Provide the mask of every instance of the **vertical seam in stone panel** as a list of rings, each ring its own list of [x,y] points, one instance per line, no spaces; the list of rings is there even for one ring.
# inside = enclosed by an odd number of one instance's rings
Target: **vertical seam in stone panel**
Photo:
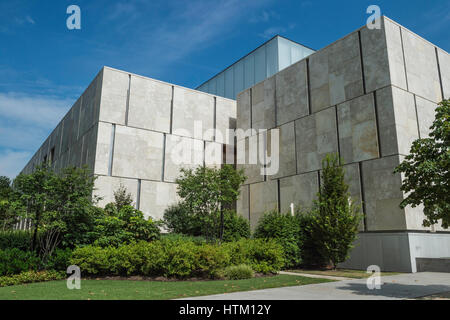
[[[139,210],[140,210],[140,205],[141,189],[141,179],[138,179],[137,182],[137,190],[136,205],[136,209]]]
[[[263,134],[263,139],[264,145],[263,143],[264,153],[264,166],[263,164],[264,170],[264,181],[267,181],[267,156],[267,152],[268,148],[267,147],[267,138],[268,132],[266,129]]]
[[[171,94],[171,98],[170,115],[170,126],[169,131],[172,135],[173,129],[173,115],[174,99],[174,86],[171,86],[172,90]]]
[[[248,189],[248,216],[249,222],[250,224],[251,215],[250,206],[251,202],[250,195],[251,197],[250,188],[250,184],[247,185]]]
[[[216,121],[217,115],[217,98],[218,97],[214,96],[213,117],[213,131],[214,129],[213,141],[216,141],[216,133],[217,119]]]
[[[125,123],[126,127],[128,125],[129,109],[130,96],[131,82],[131,74],[128,74],[129,80],[127,92],[126,106],[125,115]]]
[[[64,120],[65,119],[61,120],[61,132],[60,136],[59,151],[58,158],[60,158],[62,153],[62,145],[64,130]]]
[[[77,115],[79,115],[77,128],[77,132],[76,141],[79,139],[81,120],[81,115],[83,108],[83,95],[79,98],[81,99],[80,102],[79,114]],[[72,116],[73,114],[75,112],[72,112]]]
[[[436,60],[437,64],[438,73],[440,85],[441,91],[442,99],[445,99],[444,90],[443,88],[442,77],[440,66],[439,58],[438,53],[438,49],[439,48],[435,47]]]
[[[277,101],[277,80],[276,82],[277,78],[275,75],[274,80],[274,84],[275,82],[274,89],[274,114],[275,112],[274,118],[275,116],[275,122],[274,126],[277,127],[278,123],[278,118]]]
[[[206,154],[206,141],[203,140],[202,143],[203,141],[203,167],[207,166],[206,165],[206,160],[205,162]],[[195,141],[194,142],[195,144]]]
[[[338,107],[336,104],[335,109],[335,119],[336,123],[337,141],[338,158],[338,162],[341,166],[342,165],[345,163],[345,159],[343,159],[344,161],[344,163],[341,163],[341,154],[340,145],[339,132],[338,115]]]
[[[405,77],[406,85],[406,90],[409,91],[408,78],[406,64],[405,54],[404,50],[403,39],[403,34],[402,29],[399,25],[400,35],[402,49],[402,53],[404,68]]]
[[[311,100],[311,96],[310,79],[310,72],[309,63],[310,59],[308,57],[306,60],[306,67],[307,85],[307,92],[308,106],[308,110],[310,116],[312,113]]]
[[[114,146],[115,142],[115,138],[116,124],[112,124],[110,141],[109,160],[108,171],[108,175],[111,176],[112,174],[113,160]]]
[[[359,175],[360,183],[361,199],[363,215],[363,221],[364,231],[368,231],[367,228],[366,209],[365,199],[364,184],[362,168],[362,162],[359,162],[358,165]]]
[[[376,127],[378,144],[379,154],[379,158],[383,157],[382,156],[382,152],[380,136],[379,118],[378,115],[378,108],[376,92],[375,90],[373,93],[374,102],[375,116]]]
[[[83,154],[84,144],[85,136],[87,135],[83,135],[81,141],[82,139],[81,144],[81,150],[79,160],[80,158],[80,168],[83,164]]]
[[[318,186],[318,191],[320,194],[321,189],[321,185],[320,174],[320,168],[317,172]]]
[[[162,158],[162,166],[161,177],[161,181],[164,181],[165,169],[165,160],[166,142],[167,137],[166,133],[163,133],[163,141]]]
[[[364,64],[362,48],[361,31],[358,31],[359,45],[361,69],[362,75],[363,91],[365,95],[367,93],[365,79]]]
[[[417,103],[416,96],[417,95],[413,94],[415,107],[416,121],[417,126],[418,134],[419,139],[421,139],[421,135],[420,131],[419,120],[417,108]]]
[[[253,124],[252,121],[252,93],[253,88],[250,88],[249,92],[250,98],[249,96],[250,104],[250,109],[249,107],[250,111],[249,118],[250,118],[249,125],[250,125],[249,129],[252,129]]]
[[[277,179],[277,200],[278,212],[282,213],[281,212],[281,208],[280,193],[280,179]]]
[[[296,174],[298,174],[298,166],[297,149],[296,132],[296,121],[292,121],[294,122],[294,148],[295,158]]]

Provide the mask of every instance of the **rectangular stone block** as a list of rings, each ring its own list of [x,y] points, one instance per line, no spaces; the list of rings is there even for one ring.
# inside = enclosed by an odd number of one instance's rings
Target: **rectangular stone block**
[[[311,108],[313,113],[320,111],[329,107],[356,97],[363,94],[363,84],[358,33],[352,33],[344,38],[313,54],[309,58],[309,72],[310,82]]]
[[[438,70],[435,47],[430,43],[404,28],[402,28],[403,45],[404,49],[405,61],[408,85],[408,91],[437,103],[441,101],[442,97]]]
[[[369,29],[365,27],[361,29],[361,39],[366,91],[371,92],[391,84],[397,86],[406,90],[406,84],[405,69],[403,55],[403,50],[400,31],[400,27],[395,23],[385,17],[381,17],[381,29]]]
[[[425,138],[429,137],[430,129],[432,125],[435,118],[435,110],[438,105],[430,101],[422,98],[418,96],[415,96],[416,102],[417,117],[419,128],[420,138]]]
[[[95,157],[95,164],[94,173],[100,175],[108,175],[109,168],[110,152],[112,150],[111,146],[112,140],[112,124],[103,122],[99,122],[98,125],[97,143]]]
[[[252,107],[251,115],[252,119],[252,128],[257,129],[270,129],[275,127],[275,76],[274,76],[257,84],[253,87],[251,91],[252,95]]]
[[[97,145],[97,141],[98,123],[92,127],[83,137],[83,144],[81,164],[83,166],[87,166],[87,167],[90,171],[92,174],[94,172],[95,160],[96,149]]]
[[[165,146],[164,169],[164,181],[169,182],[174,182],[180,176],[180,168],[193,169],[204,164],[204,141],[173,135],[166,135]]]
[[[247,178],[244,184],[247,184],[264,181],[265,170],[263,165],[264,161],[264,156],[266,144],[263,133],[258,135],[250,136],[243,140],[239,140],[237,143],[237,151],[236,156],[237,168],[238,170],[243,169],[245,174]]]
[[[146,130],[116,125],[116,130],[115,134],[113,160],[112,175],[115,176],[153,180],[161,180],[162,174],[163,144],[163,134]]]
[[[250,187],[249,185],[245,185],[240,188],[240,194],[238,199],[236,203],[236,208],[237,214],[243,217],[248,220],[250,219],[249,209],[249,195]]]
[[[108,89],[104,86],[102,89],[102,72],[100,72],[95,79],[91,82],[89,86],[85,91],[82,96],[82,102],[81,104],[78,134],[78,140],[82,136],[89,130],[97,123],[99,119],[101,95],[105,90],[108,94]]]
[[[265,212],[278,209],[278,183],[274,180],[263,182],[252,184],[250,186],[250,225],[252,230],[256,230],[255,229],[260,218],[263,216]]]
[[[137,179],[130,179],[117,177],[105,176],[98,176],[95,182],[95,186],[94,195],[102,198],[97,205],[103,207],[109,203],[114,202],[114,192],[118,190],[122,186],[126,188],[127,192],[131,194],[133,201],[132,205],[135,206],[137,197],[137,193],[138,183]]]
[[[206,141],[205,144],[204,158],[205,160],[205,166],[209,167],[220,168],[223,162],[223,145],[219,143]]]
[[[150,79],[132,75],[130,85],[130,91],[128,115],[128,125],[130,126],[168,133],[170,132],[171,105],[172,103],[172,86],[168,84]]]
[[[100,113],[99,118],[102,121],[124,125],[125,123],[128,94],[130,83],[130,74],[120,71],[107,68],[103,68],[103,77],[101,95]]]
[[[245,130],[245,131],[251,128],[251,89],[247,89],[238,94],[237,99],[237,111],[236,128],[239,129]]]
[[[374,98],[373,94],[369,94],[348,101],[337,106],[338,120],[338,127],[340,151],[340,156],[344,159],[345,163],[356,162],[375,158],[379,157],[376,118],[374,103]]]
[[[277,126],[292,121],[309,114],[307,78],[307,71],[306,60],[303,60],[281,71],[276,74],[276,114]]]
[[[206,131],[214,128],[214,97],[204,93],[179,87],[174,87],[174,94],[173,109],[172,134],[199,139],[203,139]],[[213,135],[210,135],[208,140],[212,140]]]
[[[311,208],[314,200],[319,190],[319,176],[317,171],[307,173],[288,177],[280,179],[280,208],[282,213],[290,212],[290,206],[293,202],[295,210],[301,209],[302,210]]]
[[[296,139],[297,165],[297,173],[302,173],[321,169],[321,162],[327,153],[338,153],[337,142],[336,109],[333,107],[295,121]]]
[[[412,142],[418,138],[418,132],[417,121],[414,98],[413,94],[396,87],[387,87],[377,91],[376,93],[378,118],[381,156],[387,156],[397,154],[401,154],[405,155],[409,153]]]
[[[401,178],[400,174],[393,174],[395,167],[400,163],[399,156],[391,156],[362,162],[362,171],[365,200],[367,231],[390,230],[406,230],[406,225],[405,210],[400,209],[399,205],[403,198],[403,194],[400,189],[401,185]]]
[[[450,99],[450,57],[449,53],[448,53],[443,50],[439,48],[437,48],[437,52],[439,64],[441,79],[443,92],[444,96],[444,99]]]
[[[230,139],[230,132],[226,130],[236,129],[236,125],[237,107],[236,101],[231,100],[219,97],[216,97],[216,115],[215,126],[216,130],[215,135],[215,141],[220,143],[233,144],[235,139]]]
[[[141,183],[140,198],[140,202],[139,209],[143,212],[146,217],[150,217],[155,220],[163,219],[164,211],[171,205],[175,205],[180,199],[177,194],[177,185],[173,183],[158,182],[142,180]]]
[[[271,179],[276,179],[278,178],[296,174],[296,165],[297,167],[295,144],[295,123],[292,121],[269,131],[267,135],[267,156],[269,157],[266,161],[267,164],[266,169],[266,174]],[[269,164],[268,159],[272,159]]]

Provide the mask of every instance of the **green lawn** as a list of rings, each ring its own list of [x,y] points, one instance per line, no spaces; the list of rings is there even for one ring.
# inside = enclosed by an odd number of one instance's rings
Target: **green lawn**
[[[291,272],[319,275],[342,277],[361,279],[370,277],[372,275],[363,270],[342,269],[332,270],[315,270],[301,269],[298,269],[294,270],[288,270]],[[398,274],[399,273],[391,272],[381,272],[381,276],[385,276]]]
[[[65,299],[76,300],[98,300],[131,299],[135,300],[144,299],[156,300],[161,299],[170,299],[242,291],[247,291],[259,289],[310,284],[326,282],[331,280],[310,278],[292,275],[278,275],[271,277],[264,277],[241,280],[194,281],[175,281],[171,282],[151,281],[111,280],[81,280],[81,290],[71,290],[67,289],[65,280],[36,283],[5,287],[0,288],[0,300],[25,300],[29,299],[50,300],[61,300]]]

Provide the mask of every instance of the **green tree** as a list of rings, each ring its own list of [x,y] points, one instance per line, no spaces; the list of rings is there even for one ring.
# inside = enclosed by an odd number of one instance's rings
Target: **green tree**
[[[246,179],[242,170],[236,170],[230,165],[225,165],[220,168],[203,167],[203,166],[198,167],[194,170],[190,169],[181,169],[181,175],[176,181],[178,184],[178,194],[183,200],[183,205],[193,215],[201,219],[202,223],[201,227],[203,235],[209,239],[214,240],[218,234],[221,241],[223,238],[224,212],[232,203],[238,199],[240,187]]]
[[[117,210],[118,211],[120,211],[122,207],[127,206],[132,206],[133,202],[133,198],[126,188],[126,187],[121,184],[118,189],[114,192],[114,197],[115,201],[114,203]]]
[[[450,100],[445,100],[440,103],[435,112],[435,118],[428,138],[416,139],[411,146],[410,154],[406,156],[403,162],[396,168],[394,172],[403,174],[404,178],[402,184],[401,190],[408,195],[401,203],[399,207],[404,208],[409,205],[415,207],[422,204],[426,218],[422,224],[427,227],[437,223],[440,219],[443,228],[448,228],[450,223],[450,174],[449,170],[450,166]]]
[[[11,186],[11,181],[9,177],[4,176],[0,176],[0,230],[7,230],[12,228],[17,221],[17,216],[15,213],[13,205],[13,190]]]
[[[336,268],[337,264],[343,262],[347,259],[350,250],[358,232],[358,228],[361,218],[359,207],[351,200],[348,190],[349,186],[344,182],[345,172],[343,167],[339,165],[339,157],[335,154],[328,154],[322,161],[321,187],[313,206],[312,213],[312,220],[310,224],[312,238],[317,247],[319,253]]]
[[[95,219],[102,211],[92,205],[98,199],[92,196],[95,178],[87,168],[80,168],[70,167],[63,169],[58,175],[46,166],[39,167],[31,174],[20,174],[14,181],[14,190],[16,197],[15,201],[17,208],[21,207],[22,217],[30,219],[32,223],[33,237],[31,248],[33,250],[37,248],[37,235],[39,230],[47,234],[43,239],[47,242],[43,245],[46,253],[51,252],[60,242],[64,246],[73,247],[80,244],[90,243],[90,234],[93,230]]]

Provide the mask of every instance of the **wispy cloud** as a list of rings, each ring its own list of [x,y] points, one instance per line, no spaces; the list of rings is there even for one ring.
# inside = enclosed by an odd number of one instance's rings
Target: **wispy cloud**
[[[9,176],[12,180],[23,168],[23,167],[28,161],[32,153],[21,151],[5,150],[1,151],[0,149],[0,175]]]
[[[26,164],[32,155],[38,148],[74,102],[72,99],[62,98],[55,96],[38,95],[12,92],[10,93],[0,93],[0,175],[6,175],[10,177],[16,176]]]
[[[270,21],[271,20],[278,20],[280,19],[280,15],[274,11],[270,10],[272,11],[263,10],[262,12],[251,17],[249,21],[251,22],[249,23],[266,23]]]
[[[50,96],[32,95],[20,93],[0,93],[0,114],[2,115],[2,119],[0,123],[6,121],[10,121],[16,123],[20,123],[42,127],[48,127],[53,125],[59,121],[72,103],[74,100],[61,98],[54,96]]]
[[[291,24],[287,27],[275,26],[265,29],[264,32],[259,34],[259,36],[265,39],[269,39],[277,34],[281,34],[286,32],[294,28],[295,28],[295,24]]]

